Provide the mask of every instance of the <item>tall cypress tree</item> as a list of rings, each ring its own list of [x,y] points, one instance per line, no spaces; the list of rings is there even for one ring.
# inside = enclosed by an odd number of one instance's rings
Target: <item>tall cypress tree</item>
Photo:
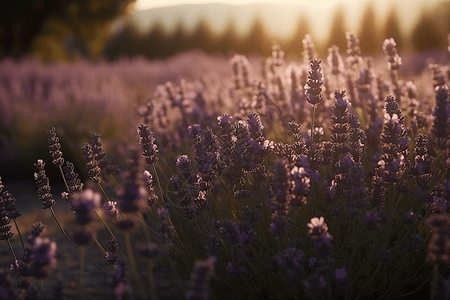
[[[418,21],[412,30],[411,39],[414,50],[421,51],[430,49],[434,49],[442,47],[445,41],[441,41],[439,29],[434,19],[434,15],[429,13],[428,11],[423,11]]]
[[[167,50],[167,45],[168,40],[162,23],[160,20],[156,20],[151,27],[151,29],[148,34],[144,38],[142,44],[142,50],[145,56],[149,58],[162,58],[166,57],[170,55]]]
[[[173,32],[168,41],[167,51],[170,55],[187,50],[189,46],[188,41],[189,37],[185,30],[185,23],[184,19],[181,18],[177,20],[177,21],[174,32]]]
[[[302,13],[297,17],[297,24],[293,33],[289,40],[287,42],[285,47],[283,48],[286,53],[293,56],[297,58],[301,58],[303,56],[302,51],[303,53],[303,40],[306,34],[311,34],[311,28],[309,20],[306,14]]]
[[[191,41],[192,48],[200,48],[207,53],[212,53],[217,50],[217,40],[215,35],[212,29],[211,23],[207,17],[202,17],[199,21],[196,27],[192,36]]]
[[[370,0],[366,5],[364,12],[362,16],[362,19],[358,36],[360,43],[361,52],[368,54],[373,54],[382,50],[382,42],[377,32],[376,15],[374,3]]]
[[[335,11],[332,21],[329,36],[327,40],[327,44],[325,46],[326,49],[330,48],[333,44],[339,47],[341,52],[346,50],[347,44],[346,35],[347,27],[344,7],[340,4]]]
[[[231,16],[228,20],[227,24],[223,32],[220,37],[218,44],[218,48],[220,52],[226,55],[227,54],[232,51],[240,53],[243,49],[242,41],[237,31],[236,23],[236,19]]]
[[[398,19],[398,13],[397,8],[395,4],[392,4],[386,18],[381,38],[384,40],[384,39],[393,38],[395,41],[397,45],[397,50],[404,50],[404,44],[402,35],[399,22]]]
[[[269,56],[271,53],[271,48],[273,43],[271,40],[262,20],[258,15],[254,19],[253,24],[249,32],[245,41],[244,54],[258,53],[264,56]]]

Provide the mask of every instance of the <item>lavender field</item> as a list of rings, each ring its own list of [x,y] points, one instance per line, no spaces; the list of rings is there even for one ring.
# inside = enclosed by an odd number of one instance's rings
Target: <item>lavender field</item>
[[[312,39],[308,34],[303,41],[304,60],[287,59],[279,45],[274,45],[271,57],[237,55],[229,57],[189,51],[159,62],[140,59],[43,65],[30,59],[0,61],[0,240],[0,299],[450,299],[450,137],[449,54],[447,50],[417,54],[398,54],[394,39],[385,40],[377,57],[362,56],[357,35],[347,34],[347,50],[331,46],[327,57],[317,57]],[[35,180],[31,188],[27,180]]]

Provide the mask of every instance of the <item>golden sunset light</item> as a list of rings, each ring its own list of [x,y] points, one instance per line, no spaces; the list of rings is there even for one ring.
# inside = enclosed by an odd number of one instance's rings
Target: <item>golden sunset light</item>
[[[450,299],[450,0],[213,0],[12,0],[0,2],[0,300],[50,299],[135,300],[181,299],[192,300],[266,299],[281,300]]]

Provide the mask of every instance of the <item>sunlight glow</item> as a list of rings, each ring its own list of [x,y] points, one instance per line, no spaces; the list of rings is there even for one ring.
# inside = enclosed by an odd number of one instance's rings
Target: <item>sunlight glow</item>
[[[359,29],[362,13],[369,1],[365,0],[281,0],[215,0],[211,1],[203,0],[137,0],[134,7],[137,12],[155,8],[181,5],[186,4],[215,4],[244,5],[262,3],[278,4],[282,7],[291,7],[292,10],[304,12],[308,17],[311,22],[312,28],[312,34],[317,36],[320,40],[327,37],[335,9],[340,6],[343,6],[347,20],[348,31],[356,33]],[[400,26],[404,32],[408,34],[410,29],[417,19],[421,11],[428,6],[430,7],[438,2],[443,0],[421,0],[417,1],[403,0],[371,0],[375,7],[379,24],[373,24],[380,27],[393,4],[397,7]],[[292,15],[292,11],[290,13],[285,13],[279,11],[273,11],[270,17],[264,19],[266,25],[269,32],[279,36],[287,36],[291,34],[296,20]],[[174,28],[175,20],[176,16],[170,15],[159,15],[154,17],[161,20],[165,24],[169,31]],[[216,19],[210,20],[215,30],[221,31],[224,27],[226,23],[226,12],[223,12],[224,17],[220,17],[216,13]],[[186,17],[183,15],[187,30],[192,30],[197,23],[200,13],[195,16],[186,13]],[[238,19],[239,29],[241,34],[246,32],[249,28],[251,24],[251,20],[243,19]],[[147,29],[154,20],[140,19],[137,22],[142,30]],[[251,8],[254,15],[258,13],[258,7],[256,6]],[[250,9],[247,5],[246,9]]]
[[[201,0],[191,1],[193,0],[138,0],[136,3],[136,10],[142,10],[154,8],[159,7],[180,5],[181,4],[192,4],[215,3],[220,3],[232,5],[242,5],[256,3],[275,3],[282,4],[303,5],[320,8],[324,8],[332,6],[335,4],[345,2],[349,3],[357,1],[347,0],[320,0],[316,1],[304,0],[282,0],[278,1],[274,0],[220,0],[215,1]]]

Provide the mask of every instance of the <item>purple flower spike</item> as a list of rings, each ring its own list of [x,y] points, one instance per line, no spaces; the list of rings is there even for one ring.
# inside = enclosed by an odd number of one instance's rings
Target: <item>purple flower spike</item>
[[[310,62],[311,69],[309,73],[307,82],[305,86],[305,94],[307,98],[308,103],[314,106],[320,104],[323,100],[321,93],[322,89],[321,87],[324,82],[324,77],[320,67],[321,60],[316,59],[312,59]]]
[[[141,124],[138,127],[137,133],[138,132],[140,138],[139,145],[142,151],[142,155],[147,163],[149,164],[153,164],[159,160],[156,156],[156,155],[159,151],[158,152],[158,147],[155,142],[156,140],[154,137],[153,132],[149,129],[148,125]]]
[[[92,219],[91,213],[94,210],[101,207],[101,194],[97,193],[90,189],[87,189],[81,193],[73,194],[73,200],[71,203],[71,207],[74,212],[76,218],[75,220],[77,224],[82,225],[87,225]]]

